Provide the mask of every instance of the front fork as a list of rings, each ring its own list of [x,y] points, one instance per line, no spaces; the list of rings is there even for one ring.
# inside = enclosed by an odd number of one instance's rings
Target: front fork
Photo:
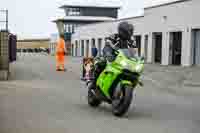
[[[137,79],[139,80],[134,83],[130,81],[126,80],[122,80],[121,83],[123,85],[128,85],[133,87],[133,95],[136,96],[136,89],[135,88],[138,83],[142,88],[144,86],[143,82],[139,79]]]
[[[131,81],[124,80],[120,82],[123,84],[121,85],[128,85],[133,87],[133,101],[137,100],[136,99],[136,89],[135,88],[138,83],[142,88],[144,86],[141,80],[136,81],[136,83],[131,82]],[[136,106],[136,102],[133,102],[133,107],[135,110]]]

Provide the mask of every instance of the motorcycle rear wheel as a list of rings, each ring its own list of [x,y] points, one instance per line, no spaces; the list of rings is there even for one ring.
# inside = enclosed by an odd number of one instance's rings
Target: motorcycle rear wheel
[[[117,105],[116,106],[116,102],[114,99],[112,102],[112,111],[115,116],[120,117],[124,115],[128,110],[131,104],[133,96],[133,88],[130,86],[125,86],[120,88],[123,95],[122,100],[121,98]]]

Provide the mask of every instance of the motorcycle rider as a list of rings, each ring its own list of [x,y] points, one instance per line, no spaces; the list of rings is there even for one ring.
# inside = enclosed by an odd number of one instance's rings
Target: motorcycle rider
[[[115,48],[121,49],[131,47],[136,47],[132,44],[134,43],[133,34],[134,29],[133,25],[125,21],[126,22],[121,22],[118,26],[118,34],[114,34],[110,36],[107,38],[106,39],[111,41]]]
[[[110,62],[114,61],[115,57],[116,57],[115,50],[122,49],[132,48],[136,48],[135,42],[133,38],[133,33],[134,29],[133,25],[125,21],[126,22],[123,22],[119,23],[118,28],[118,34],[115,34],[110,36],[106,38],[106,43],[104,48],[103,49],[103,58],[100,59],[99,57],[98,62],[99,63],[95,64],[94,71],[94,83],[95,83],[100,73],[102,72],[106,65],[106,59],[109,63]]]
[[[133,33],[134,29],[133,25],[128,23],[128,22],[124,21],[126,22],[121,22],[118,27],[118,34],[116,34],[112,35],[107,38],[106,39],[106,44],[104,48],[103,49],[103,53],[104,57],[105,57],[109,60],[112,61],[114,58],[114,48],[115,50],[119,49],[136,48],[135,43],[133,37]],[[111,57],[111,60],[110,59]]]

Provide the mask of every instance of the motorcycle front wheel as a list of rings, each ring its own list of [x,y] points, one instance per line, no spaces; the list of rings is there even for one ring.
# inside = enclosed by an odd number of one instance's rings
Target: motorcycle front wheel
[[[88,86],[88,104],[92,107],[98,107],[101,103],[102,102],[98,99],[97,98],[95,94],[95,90],[94,92],[95,88],[95,86],[91,83],[89,83]]]
[[[117,90],[115,90],[113,95],[114,95],[112,103],[112,111],[114,115],[120,117],[124,115],[128,110],[131,104],[133,96],[133,88],[130,86],[125,86],[121,87]]]

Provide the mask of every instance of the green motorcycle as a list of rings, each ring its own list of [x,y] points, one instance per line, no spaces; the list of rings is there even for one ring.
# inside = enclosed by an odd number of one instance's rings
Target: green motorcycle
[[[145,58],[136,56],[135,51],[132,49],[122,49],[118,50],[115,50],[115,55],[116,53],[115,59],[111,62],[107,62],[104,69],[103,70],[99,75],[95,83],[91,81],[87,81],[88,93],[88,104],[92,107],[97,107],[103,102],[107,102],[107,103],[112,105],[112,111],[115,116],[123,116],[128,110],[133,98],[133,91],[135,91],[135,87],[139,84],[141,86],[143,86],[142,82],[140,81],[140,77],[144,69],[144,59]],[[94,65],[99,62],[99,60],[95,60]]]

